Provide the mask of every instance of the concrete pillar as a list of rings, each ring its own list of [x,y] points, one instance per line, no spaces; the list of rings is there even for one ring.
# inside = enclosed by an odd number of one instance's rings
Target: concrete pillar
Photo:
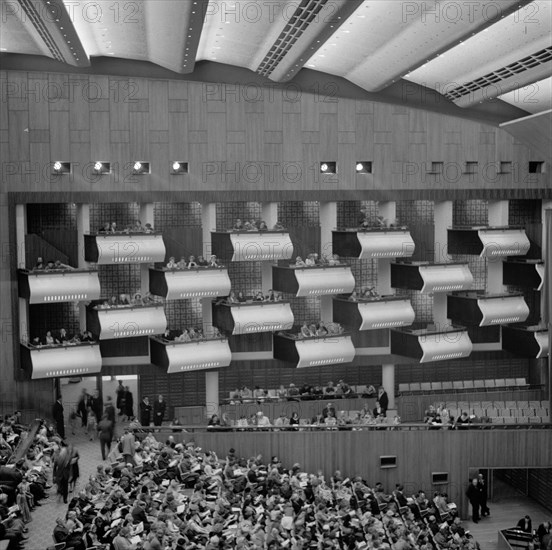
[[[206,400],[206,416],[210,417],[214,414],[219,414],[219,371],[206,371],[205,374]]]
[[[202,314],[202,323],[204,332],[206,335],[211,332],[212,322],[212,298],[201,298]]]
[[[273,227],[278,220],[278,202],[265,202],[261,204],[261,219],[265,221],[269,230]]]
[[[141,205],[140,203],[139,218],[143,226],[147,223],[151,223],[155,230],[154,221],[154,203],[146,203]],[[141,279],[141,286],[140,290],[143,296],[149,291],[149,264],[140,264]]]
[[[90,233],[90,204],[78,204],[76,214],[77,214],[78,252],[78,268],[86,269],[90,267],[90,263],[85,261],[84,240],[84,235]],[[86,329],[86,307],[84,303],[79,302],[79,326],[81,331]]]
[[[27,206],[19,203],[16,207],[16,239],[17,261],[17,267],[21,269],[32,268],[37,258],[32,259],[31,265],[26,266],[26,254],[25,237],[27,233]],[[19,315],[19,330],[20,340],[26,342],[30,340],[28,320],[29,316],[29,310],[27,301],[19,297],[18,303]]]
[[[320,205],[319,213],[321,232],[321,254],[328,256],[333,254],[332,233],[337,227],[337,202],[322,202]]]
[[[451,260],[448,254],[448,228],[452,227],[453,221],[453,201],[441,201],[434,204],[434,262],[445,263]],[[433,321],[438,329],[442,328],[450,323],[447,316],[447,300],[446,293],[435,293],[433,297]]]
[[[547,241],[546,218],[546,214],[547,210],[552,211],[552,200],[543,200],[542,203],[541,217],[542,223],[542,246],[541,259],[545,260],[545,265],[551,265],[547,263],[551,261],[552,259],[547,257],[548,244]],[[547,308],[546,299],[551,300],[552,296],[547,297],[545,292],[543,290],[540,294],[540,304],[541,318],[544,318],[544,313]],[[547,309],[552,313],[552,306]],[[548,269],[548,273],[552,273],[552,270]],[[552,319],[549,319],[549,323],[552,323]],[[551,341],[552,339],[552,333],[551,335]]]
[[[377,260],[378,265],[377,274],[377,282],[376,289],[380,296],[394,294],[394,290],[391,286],[391,258],[381,258]],[[378,202],[378,215],[383,217],[390,225],[396,218],[396,202],[392,201]]]
[[[202,255],[208,260],[212,253],[211,240],[211,232],[216,231],[216,203],[206,203],[201,205],[202,233]]]
[[[503,257],[493,258],[488,258],[487,275],[487,291],[490,293],[499,293],[504,292],[504,285],[502,284],[503,272]],[[489,201],[488,206],[488,220],[489,226],[495,226],[504,227],[508,225],[509,201],[503,200],[501,201]]]
[[[389,400],[389,404],[388,409],[395,410],[395,364],[382,364],[382,385],[388,395]]]

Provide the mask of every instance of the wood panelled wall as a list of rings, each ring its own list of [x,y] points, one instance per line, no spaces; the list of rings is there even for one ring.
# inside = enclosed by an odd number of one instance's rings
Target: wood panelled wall
[[[380,480],[388,491],[393,490],[396,483],[404,483],[406,492],[412,493],[423,487],[429,497],[433,490],[445,491],[459,506],[464,518],[467,514],[467,505],[465,496],[470,468],[511,467],[537,468],[550,466],[550,449],[552,445],[552,430],[506,430],[437,431],[367,431],[333,432],[210,433],[174,434],[186,441],[192,440],[204,450],[214,450],[219,457],[225,457],[230,448],[234,448],[239,456],[250,457],[262,453],[266,461],[274,455],[279,457],[284,467],[289,468],[297,461],[306,471],[315,472],[320,468],[327,478],[338,468],[345,476],[361,475],[372,485]],[[397,455],[397,468],[380,469],[380,457],[384,455]],[[448,485],[431,485],[432,472],[449,472]]]
[[[98,191],[251,191],[284,190],[355,191],[417,189],[546,188],[549,174],[528,174],[528,161],[542,159],[503,130],[464,119],[389,104],[281,90],[241,87],[218,84],[106,76],[0,71],[0,155],[9,161],[4,166],[4,191]],[[76,163],[72,176],[50,176],[50,165],[55,159]],[[112,161],[114,173],[100,178],[91,174],[94,160]],[[169,161],[189,161],[189,176],[169,176]],[[132,176],[130,170],[134,160],[151,161],[152,175]],[[361,160],[373,161],[373,175],[356,175],[355,162]],[[319,174],[320,161],[338,161],[338,175]],[[479,175],[463,174],[466,161],[479,161]],[[512,174],[497,175],[499,161],[512,161]],[[426,174],[435,161],[444,162],[443,175]]]

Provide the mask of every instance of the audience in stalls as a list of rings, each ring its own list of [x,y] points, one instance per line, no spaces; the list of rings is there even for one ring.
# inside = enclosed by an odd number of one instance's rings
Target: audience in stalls
[[[403,497],[402,507],[396,492],[388,494],[380,483],[373,486],[360,476],[346,477],[338,470],[327,479],[322,472],[308,473],[297,463],[286,468],[276,455],[265,461],[261,455],[247,458],[230,449],[225,458],[201,449],[192,442],[176,443],[172,437],[162,444],[149,433],[141,442],[135,442],[135,457],[140,457],[140,464],[115,462],[112,466],[100,467],[77,496],[69,503],[67,515],[57,520],[52,532],[56,541],[69,543],[78,550],[90,544],[112,544],[115,549],[146,549],[171,548],[185,550],[236,548],[241,550],[265,548],[297,550],[311,548],[361,550],[370,548],[427,550],[436,547],[436,537],[441,546],[455,550],[478,550],[477,542],[462,528],[460,520],[447,512],[440,512],[431,501],[423,501],[423,515],[416,496]],[[436,531],[432,532],[433,522],[429,516],[440,519]],[[265,422],[263,413],[257,416],[263,426]],[[212,426],[220,426],[214,418]]]
[[[46,346],[52,347],[55,346],[59,346],[76,345],[85,342],[96,342],[91,332],[87,330],[83,330],[79,333],[71,334],[64,328],[62,328],[57,331],[48,330],[44,337],[34,336],[28,344],[29,346],[38,348]]]
[[[98,230],[98,234],[122,234],[141,233],[150,234],[155,232],[151,223],[147,223],[143,225],[140,220],[136,220],[133,224],[128,224],[124,229],[120,229],[117,224],[117,222],[107,222]]]
[[[217,327],[211,326],[206,331],[201,327],[189,327],[181,330],[175,329],[167,329],[161,336],[162,339],[166,341],[185,342],[189,342],[199,340],[217,339],[222,337],[222,335]]]
[[[252,231],[259,232],[268,231],[269,228],[265,220],[259,219],[261,220],[252,219],[243,221],[240,217],[235,222],[230,231],[234,231],[238,232],[243,231]],[[272,231],[284,231],[285,227],[277,220],[272,229]]]
[[[76,268],[62,262],[59,259],[55,260],[50,259],[45,262],[42,257],[38,257],[36,263],[30,271],[60,271],[75,270]]]

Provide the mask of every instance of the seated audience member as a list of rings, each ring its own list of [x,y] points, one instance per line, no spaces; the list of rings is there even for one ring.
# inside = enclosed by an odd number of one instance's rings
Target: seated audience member
[[[285,385],[280,385],[280,387],[276,390],[276,394],[279,400],[285,400],[288,394],[287,389],[283,386]]]
[[[231,304],[238,303],[238,300],[236,295],[234,291],[232,290],[226,299],[227,304]]]
[[[66,329],[65,328],[61,328],[57,339],[61,344],[65,344],[72,343],[73,341],[73,336],[67,333]]]
[[[247,298],[246,297],[243,293],[242,291],[238,291],[237,297],[237,301],[240,303],[244,303],[247,302]]]
[[[187,268],[188,262],[185,256],[181,256],[180,260],[177,263],[177,269],[182,270]]]
[[[259,411],[258,413],[257,411],[257,416],[256,425],[261,428],[264,427],[269,427],[271,426],[270,419],[264,415],[263,411]]]
[[[206,267],[210,264],[209,263],[204,257],[205,256],[199,255],[196,261],[198,267]]]
[[[115,222],[111,222],[110,227],[110,231],[111,233],[115,233],[118,232],[117,223]]]
[[[316,266],[316,255],[313,253],[312,253],[308,255],[305,261],[306,266],[307,266],[311,267]]]
[[[187,269],[189,269],[197,267],[198,265],[197,263],[194,255],[190,255],[187,265]]]
[[[54,260],[48,260],[46,265],[45,270],[49,270],[50,271],[55,269],[55,264]]]
[[[169,260],[166,265],[166,268],[171,269],[176,269],[178,266],[177,262],[175,261],[175,257],[173,256],[172,255],[169,259]]]
[[[234,224],[233,229],[234,230],[238,231],[243,229],[243,224],[242,220],[238,218]]]
[[[312,333],[308,325],[307,326],[307,322],[304,322],[301,328],[301,336],[305,338],[308,338],[314,336],[316,335]]]
[[[287,392],[288,396],[288,400],[299,400],[300,393],[298,388],[296,387],[294,383],[290,383],[289,388]]]
[[[268,231],[268,227],[265,221],[263,220],[262,219],[259,223],[258,228],[259,231]]]
[[[285,229],[284,225],[279,221],[276,221],[276,222],[273,227],[273,231],[284,231]]]
[[[329,381],[327,386],[325,387],[324,391],[324,395],[335,395],[336,393],[336,389],[332,381]]]
[[[61,342],[55,338],[54,338],[51,331],[47,331],[45,338],[45,344],[49,346],[52,346]]]
[[[54,264],[54,268],[56,269],[65,270],[73,270],[76,269],[67,264],[63,263],[59,260],[56,260]]]
[[[316,329],[316,336],[326,336],[328,333],[329,332],[325,325],[324,321],[320,321],[317,328]]]
[[[144,231],[146,234],[150,234],[154,232],[154,229],[151,223],[146,223],[144,227]]]
[[[355,290],[353,290],[353,291],[349,297],[348,296],[348,301],[355,302],[359,301],[358,300],[358,296]]]
[[[532,523],[531,519],[529,515],[525,515],[524,517],[519,520],[516,527],[520,530],[526,533],[532,533]]]
[[[300,423],[299,415],[297,412],[293,412],[290,417],[289,420],[289,426],[298,426]]]
[[[182,342],[189,342],[193,339],[190,336],[189,331],[186,329],[184,329],[180,335],[175,338],[175,341]]]
[[[36,336],[38,337],[34,337],[29,344],[30,346],[35,347],[42,347],[43,344],[40,338],[40,337]]]
[[[219,264],[216,255],[211,255],[209,261],[209,266],[212,267],[219,267]]]
[[[44,261],[42,257],[38,257],[36,262],[33,268],[35,270],[41,270],[45,269],[45,265]]]
[[[262,302],[266,300],[262,291],[258,291],[253,298],[253,301]]]
[[[303,260],[301,256],[297,256],[295,260],[295,264],[293,264],[297,267],[302,267],[306,266],[306,264],[304,260]]]
[[[467,412],[463,411],[459,417],[458,416],[453,426],[457,429],[464,429],[468,428],[471,423],[471,421]]]
[[[290,422],[290,421],[287,417],[285,411],[281,411],[280,415],[274,422],[274,426],[276,427],[280,427],[280,428],[289,426]]]
[[[339,393],[345,398],[350,397],[354,395],[354,393],[351,387],[346,383],[342,380],[341,379],[338,383],[337,388],[338,393]]]
[[[330,415],[336,416],[336,411],[334,407],[333,408],[333,403],[330,402],[326,404],[326,405],[322,411],[322,417],[325,418]]]
[[[430,423],[436,418],[437,414],[437,412],[434,406],[435,405],[429,405],[429,408],[425,411],[424,418],[424,422],[426,423]]]
[[[106,222],[98,231],[98,233],[111,233],[111,224],[108,222]]]

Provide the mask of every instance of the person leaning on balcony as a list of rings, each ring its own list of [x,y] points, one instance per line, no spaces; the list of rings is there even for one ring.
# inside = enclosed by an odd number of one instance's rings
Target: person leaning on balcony
[[[176,269],[178,266],[174,256],[171,256],[169,259],[168,263],[167,261],[166,268],[169,269]]]

